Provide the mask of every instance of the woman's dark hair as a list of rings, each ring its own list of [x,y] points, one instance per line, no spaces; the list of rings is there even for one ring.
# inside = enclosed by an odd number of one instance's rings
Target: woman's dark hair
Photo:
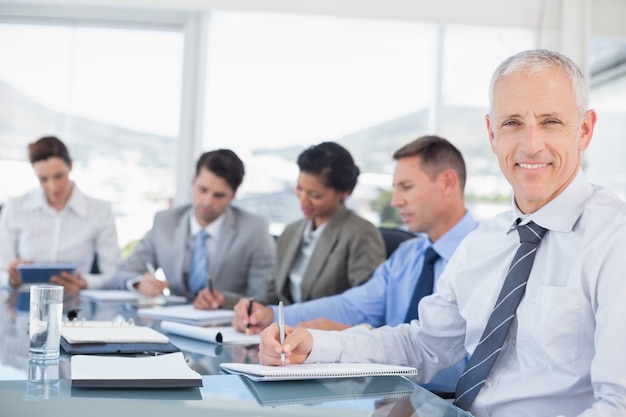
[[[355,187],[360,171],[356,165],[350,153],[342,146],[334,142],[324,142],[317,145],[309,147],[300,154],[297,161],[300,171],[319,176],[325,185],[341,192],[347,191],[351,193]]]
[[[244,165],[240,158],[232,151],[227,149],[219,149],[207,152],[201,155],[196,164],[196,177],[198,176],[202,167],[204,167],[215,175],[224,179],[235,193],[243,180],[245,173]]]
[[[28,145],[28,153],[31,164],[40,161],[46,160],[52,157],[56,157],[60,158],[69,166],[71,166],[71,160],[68,149],[62,141],[56,137],[52,136],[45,136]]]

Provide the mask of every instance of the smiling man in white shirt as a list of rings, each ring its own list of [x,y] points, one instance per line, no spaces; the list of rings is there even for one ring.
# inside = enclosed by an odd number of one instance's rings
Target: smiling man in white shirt
[[[493,76],[490,89],[490,112],[486,119],[491,146],[498,159],[502,171],[514,190],[513,209],[483,224],[462,242],[442,275],[436,292],[420,302],[420,321],[368,331],[356,328],[337,333],[288,328],[283,347],[278,342],[276,325],[269,326],[262,335],[260,359],[263,364],[280,364],[280,353],[285,352],[287,363],[314,362],[352,362],[367,361],[414,365],[419,369],[421,381],[428,381],[440,369],[476,351],[520,241],[515,227],[532,223],[548,230],[536,250],[535,260],[521,299],[503,343],[495,353],[497,359],[485,378],[476,383],[477,396],[465,406],[475,416],[604,416],[626,416],[626,336],[615,320],[626,316],[626,282],[623,271],[623,257],[626,252],[626,203],[603,188],[590,183],[581,169],[581,154],[590,145],[596,120],[595,110],[588,110],[587,87],[582,73],[572,61],[560,54],[545,50],[533,50],[519,53],[503,62]]]

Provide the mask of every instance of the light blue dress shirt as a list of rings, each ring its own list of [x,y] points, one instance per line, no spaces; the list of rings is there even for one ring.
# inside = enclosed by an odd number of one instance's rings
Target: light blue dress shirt
[[[526,219],[548,229],[538,249],[526,290],[499,357],[470,410],[475,417],[543,416],[622,417],[626,414],[626,333],[623,326],[626,315],[626,276],[624,270],[626,251],[626,203],[608,191],[590,183],[581,170],[570,185],[550,202]],[[313,331],[314,346],[307,362],[351,362],[368,361],[417,366],[422,380],[427,381],[441,369],[473,352],[480,338],[519,242],[519,238],[513,227],[516,218],[524,216],[515,208],[482,225],[462,242],[440,278],[436,293],[423,299],[420,305],[420,321],[365,332],[357,327],[341,332]]]

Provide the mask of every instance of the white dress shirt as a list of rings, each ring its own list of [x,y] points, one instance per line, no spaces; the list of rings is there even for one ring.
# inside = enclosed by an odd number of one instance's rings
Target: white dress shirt
[[[572,183],[552,201],[525,219],[548,229],[539,247],[526,289],[502,352],[470,410],[477,417],[543,416],[620,417],[626,415],[626,334],[624,327],[626,316],[626,203],[604,189],[589,183],[581,170]],[[314,331],[314,347],[307,361],[382,362],[418,366],[421,381],[427,381],[440,369],[459,360],[468,352],[473,352],[480,338],[500,290],[510,263],[519,244],[519,237],[514,228],[515,219],[524,216],[515,208],[482,225],[462,242],[440,278],[436,293],[423,299],[419,307],[420,320],[393,328],[386,326],[371,332],[356,328],[339,333]]]
[[[102,288],[120,264],[120,252],[113,212],[110,203],[85,196],[74,183],[72,193],[66,205],[61,211],[57,211],[48,205],[43,190],[37,189],[19,197],[8,200],[0,213],[0,270],[6,273],[10,263],[17,258],[42,263],[59,263],[64,262],[73,263],[91,288]],[[98,257],[98,264],[101,274],[95,275],[90,273],[96,252]]]
[[[303,232],[298,253],[291,267],[289,277],[289,282],[291,297],[294,303],[300,303],[302,300],[302,294],[301,285],[315,247],[324,229],[328,222],[323,223],[321,226],[314,230],[312,229],[313,225],[313,221],[309,220],[306,225]]]

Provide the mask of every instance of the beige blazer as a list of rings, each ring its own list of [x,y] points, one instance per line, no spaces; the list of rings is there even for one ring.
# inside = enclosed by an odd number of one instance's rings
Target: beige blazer
[[[377,266],[385,260],[385,250],[384,243],[378,230],[374,225],[341,204],[329,220],[316,245],[305,272],[301,286],[303,301],[314,299],[340,293],[347,289],[361,284],[369,280]],[[289,304],[293,303],[289,288],[289,272],[298,253],[306,222],[305,218],[287,226],[279,238],[277,244],[277,264],[274,279],[269,282],[266,300],[268,304],[275,304],[279,301]]]

